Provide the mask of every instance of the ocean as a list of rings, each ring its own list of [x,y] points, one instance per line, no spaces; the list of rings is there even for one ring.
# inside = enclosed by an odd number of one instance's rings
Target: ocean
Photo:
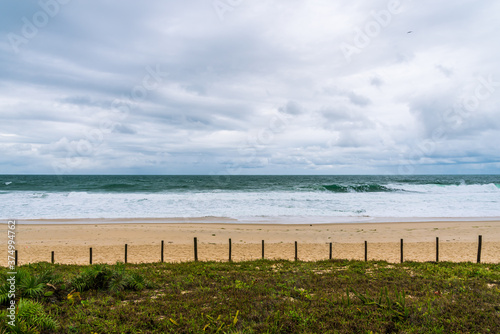
[[[341,222],[412,219],[416,220],[483,217],[500,217],[500,175],[474,175],[328,176],[141,176],[77,175],[71,176],[32,175],[0,175],[0,210],[2,219],[137,218],[154,218],[225,217],[244,222]]]

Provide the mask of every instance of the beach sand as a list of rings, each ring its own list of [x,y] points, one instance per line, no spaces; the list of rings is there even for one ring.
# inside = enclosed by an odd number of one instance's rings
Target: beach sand
[[[128,243],[128,263],[160,262],[161,240],[164,240],[164,261],[170,262],[192,261],[194,257],[193,237],[198,238],[198,256],[200,261],[228,261],[228,238],[232,239],[232,259],[236,261],[257,259],[261,258],[261,242],[265,239],[265,258],[294,260],[294,241],[298,242],[298,258],[304,261],[329,259],[329,242],[333,247],[333,259],[364,259],[364,240],[368,246],[368,259],[400,262],[400,239],[404,239],[404,259],[410,261],[434,261],[436,257],[436,236],[440,240],[439,261],[476,262],[479,235],[483,236],[481,262],[500,263],[500,220],[488,221],[461,221],[325,224],[263,224],[215,223],[215,219],[205,218],[188,222],[174,223],[175,219],[131,219],[124,223],[117,223],[112,220],[95,219],[89,220],[46,220],[18,221],[16,227],[16,247],[20,264],[51,261],[51,251],[55,252],[55,262],[66,264],[89,264],[89,247],[93,251],[93,263],[114,263],[124,260],[124,245]],[[0,265],[7,266],[6,256],[1,259]],[[2,241],[2,247],[6,247],[6,242]]]

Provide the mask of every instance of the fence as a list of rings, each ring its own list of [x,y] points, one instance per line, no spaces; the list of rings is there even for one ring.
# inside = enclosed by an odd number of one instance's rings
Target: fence
[[[198,238],[194,236],[193,243],[193,260],[198,262]],[[478,235],[477,263],[481,263],[482,241],[482,235]],[[400,238],[400,261],[402,264],[405,260],[404,255],[404,240]],[[435,245],[435,262],[439,262],[439,238],[436,236]],[[164,258],[165,252],[164,241],[162,240],[160,244],[160,262],[164,262],[165,256]],[[364,241],[364,261],[368,261],[369,245],[367,241]],[[299,261],[298,252],[299,244],[296,240],[294,243],[294,260]],[[232,244],[231,239],[229,239],[228,250],[228,261],[232,262]],[[333,243],[329,242],[329,253],[328,260],[334,260]],[[124,263],[128,263],[128,244],[124,244]],[[265,241],[262,239],[261,248],[262,259],[265,259]],[[93,264],[93,251],[91,246],[89,249],[89,264]],[[51,250],[51,262],[55,264],[55,252]],[[15,265],[18,266],[18,249],[15,252]]]

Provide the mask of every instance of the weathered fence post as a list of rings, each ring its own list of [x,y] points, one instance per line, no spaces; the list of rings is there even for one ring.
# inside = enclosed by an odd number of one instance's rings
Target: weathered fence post
[[[481,258],[482,242],[482,235],[479,235],[478,242],[478,248],[477,259],[477,263],[480,263],[481,262]]]
[[[197,243],[197,239],[198,238],[194,237],[194,260],[197,261],[198,261],[198,254]]]
[[[89,262],[91,266],[92,264],[92,247],[90,247],[89,252]]]
[[[262,259],[266,258],[265,257],[264,248],[264,240],[262,240]]]
[[[232,247],[231,238],[229,238],[229,262],[233,261],[232,260],[232,255],[231,257],[232,253]]]
[[[51,254],[51,263],[54,264],[54,251],[52,251]]]
[[[403,239],[401,239],[400,242],[400,262],[402,263],[404,262],[403,249]]]
[[[127,254],[128,256],[127,252],[128,246],[129,245],[125,244],[125,254],[123,255],[125,255],[124,259],[125,261],[123,262],[127,263]]]
[[[161,243],[161,261],[163,264],[164,260],[164,240],[162,240]]]
[[[332,260],[332,242],[330,242],[329,245],[329,260]]]

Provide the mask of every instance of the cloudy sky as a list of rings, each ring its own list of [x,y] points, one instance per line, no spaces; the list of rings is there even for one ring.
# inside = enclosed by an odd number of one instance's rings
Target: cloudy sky
[[[38,1],[0,1],[0,174],[24,173],[73,174],[324,174],[500,173],[500,46],[498,42],[500,1],[463,1],[399,0],[333,1],[265,0],[118,1],[42,0]]]

